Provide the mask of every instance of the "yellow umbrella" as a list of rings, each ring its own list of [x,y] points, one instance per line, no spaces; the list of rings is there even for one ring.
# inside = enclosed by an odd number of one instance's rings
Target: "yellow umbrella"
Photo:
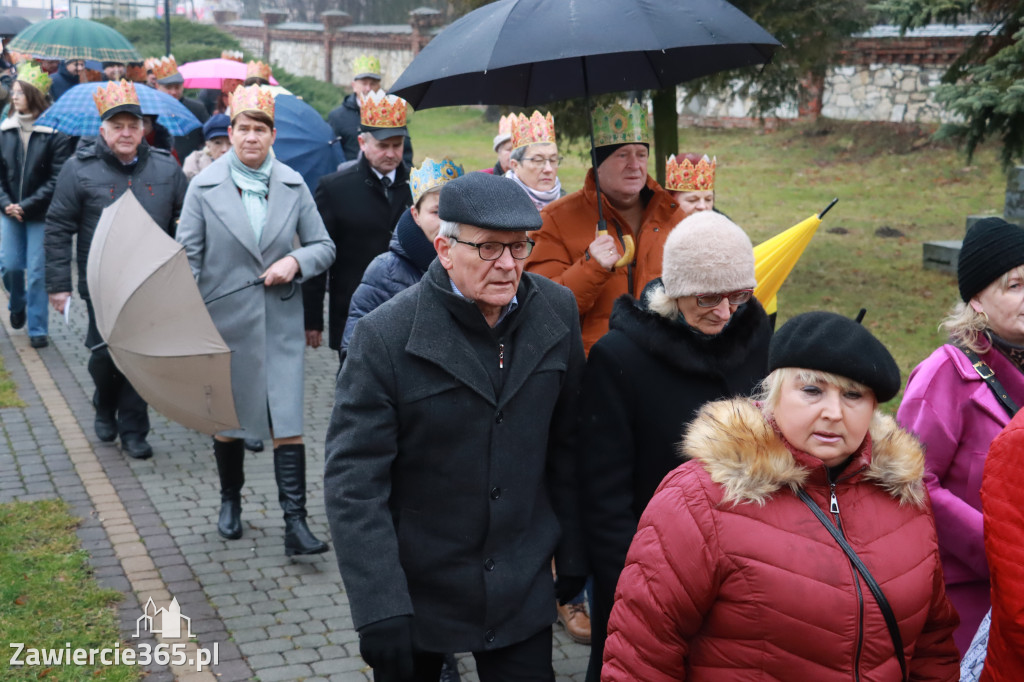
[[[835,198],[821,213],[813,215],[781,233],[754,247],[756,286],[754,292],[755,297],[762,302],[768,315],[777,312],[777,293],[814,235],[824,216],[837,202],[839,198]]]

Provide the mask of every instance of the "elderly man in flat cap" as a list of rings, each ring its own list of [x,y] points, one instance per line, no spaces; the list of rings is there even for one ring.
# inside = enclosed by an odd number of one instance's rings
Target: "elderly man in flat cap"
[[[584,360],[577,310],[572,293],[542,277],[523,273],[523,263],[534,246],[527,234],[542,224],[533,203],[511,179],[473,172],[446,184],[440,193],[441,230],[434,243],[438,256],[420,282],[363,318],[355,329],[337,385],[336,400],[326,442],[325,496],[329,519],[363,658],[374,668],[375,680],[437,680],[444,653],[473,652],[481,681],[554,680],[551,660],[555,597],[564,602],[581,591],[585,574],[575,492],[573,455],[576,394]],[[550,563],[554,556],[560,576],[553,581]]]

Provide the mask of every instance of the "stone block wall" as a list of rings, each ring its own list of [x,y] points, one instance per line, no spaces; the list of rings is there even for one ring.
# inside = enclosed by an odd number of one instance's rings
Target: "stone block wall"
[[[822,115],[833,119],[923,123],[945,122],[950,118],[934,100],[933,90],[939,83],[946,68],[911,64],[846,65],[833,68],[827,78],[822,98]]]

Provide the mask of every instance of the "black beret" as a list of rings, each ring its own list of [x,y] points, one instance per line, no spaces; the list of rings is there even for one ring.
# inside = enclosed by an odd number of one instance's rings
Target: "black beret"
[[[799,315],[786,322],[775,334],[770,342],[768,370],[790,367],[822,371],[848,378],[871,388],[879,402],[883,403],[895,397],[901,386],[900,370],[892,356],[882,343],[858,322],[834,313],[815,311]]]
[[[439,217],[443,220],[492,230],[525,231],[540,229],[542,222],[539,212],[525,191],[510,178],[479,172],[472,172],[446,183],[441,190],[439,200]]]
[[[970,227],[963,241],[958,261],[957,272],[959,290],[963,301],[967,302],[976,295],[1007,272],[1014,268],[1024,264],[1024,229],[997,217],[991,217],[979,221]]]

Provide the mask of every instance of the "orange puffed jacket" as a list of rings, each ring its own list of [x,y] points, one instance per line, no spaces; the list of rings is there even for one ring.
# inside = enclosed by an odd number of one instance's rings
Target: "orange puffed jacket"
[[[1018,682],[1024,679],[1024,575],[1020,567],[1024,559],[1024,469],[1020,458],[1024,455],[1024,410],[1022,410],[992,442],[985,464],[981,492],[984,526],[984,540],[991,578],[992,613],[987,654],[980,682]]]
[[[959,658],[952,634],[959,620],[945,592],[934,523],[923,480],[924,456],[919,442],[887,416],[876,414],[868,438],[831,485],[823,462],[786,444],[752,401],[736,399],[705,404],[689,428],[681,450],[691,459],[666,477],[643,514],[619,580],[605,648],[602,682],[695,682],[776,682],[783,679],[822,682],[893,682],[902,678],[892,639],[877,603],[839,545],[794,491],[801,488],[834,521],[880,585],[898,622],[909,676],[912,681],[955,682],[959,679]]]
[[[624,252],[622,236],[631,234],[635,243],[635,258],[632,264],[607,272],[586,250],[595,238],[598,216],[594,169],[588,172],[583,188],[550,204],[542,211],[543,227],[530,235],[537,243],[525,268],[567,287],[574,293],[580,313],[584,347],[588,353],[591,346],[608,331],[610,314],[615,300],[625,292],[638,297],[647,283],[661,275],[663,247],[669,232],[685,217],[674,198],[649,175],[641,196],[646,202],[640,229],[636,234],[602,193],[603,212],[609,234],[618,239],[620,252]]]

